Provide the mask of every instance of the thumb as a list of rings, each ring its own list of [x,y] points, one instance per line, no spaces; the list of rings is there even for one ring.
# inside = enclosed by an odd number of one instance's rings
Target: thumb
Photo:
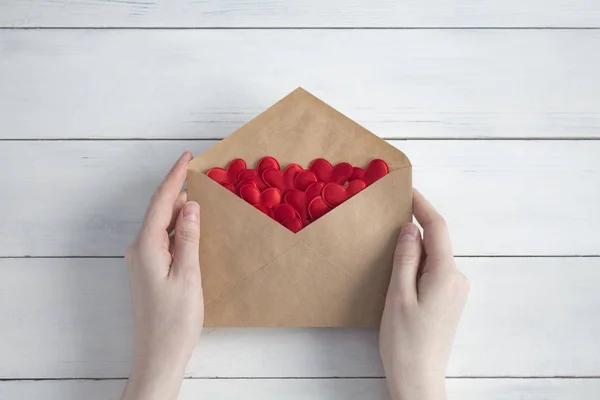
[[[175,225],[174,246],[173,252],[174,254],[174,259],[172,268],[176,274],[189,269],[195,269],[199,268],[199,250],[200,228],[200,208],[197,202],[190,201],[186,203],[180,212]]]
[[[421,235],[418,227],[412,223],[407,223],[402,228],[398,240],[394,256],[393,269],[390,284],[389,292],[404,299],[413,298],[417,299],[417,278],[422,251],[422,246]]]

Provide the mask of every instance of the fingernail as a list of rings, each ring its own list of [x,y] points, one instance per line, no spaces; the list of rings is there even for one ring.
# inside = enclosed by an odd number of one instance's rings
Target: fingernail
[[[186,159],[190,159],[194,157],[190,151],[185,151],[180,157],[179,159],[181,160]]]
[[[408,223],[403,226],[401,230],[400,236],[400,240],[409,240],[413,241],[417,239],[421,233],[416,225],[412,223]]]
[[[186,220],[190,221],[195,222],[199,221],[199,217],[200,209],[198,203],[192,201],[185,204],[183,211],[183,219]]]

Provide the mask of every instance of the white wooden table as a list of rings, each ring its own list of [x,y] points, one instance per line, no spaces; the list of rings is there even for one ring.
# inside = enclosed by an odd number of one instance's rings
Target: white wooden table
[[[600,398],[600,4],[595,0],[405,0],[204,1],[0,0],[0,357],[0,399],[117,399],[130,365],[132,324],[130,299],[122,254],[138,227],[148,197],[174,159],[184,149],[200,152],[300,85],[407,152],[414,164],[414,183],[437,205],[449,222],[459,263],[472,282],[472,293],[460,327],[448,375],[450,400],[588,400]],[[377,348],[377,331],[365,329],[206,329],[190,365],[180,399],[387,399]]]

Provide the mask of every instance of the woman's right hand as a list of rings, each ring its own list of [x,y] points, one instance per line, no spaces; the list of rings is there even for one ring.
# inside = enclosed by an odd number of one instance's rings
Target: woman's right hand
[[[445,387],[445,374],[457,326],[469,292],[469,281],[457,268],[454,260],[451,242],[444,219],[422,195],[415,190],[413,196],[413,213],[423,229],[423,239],[417,226],[411,223],[404,225],[400,233],[395,254],[393,270],[381,324],[380,337],[380,351],[392,400],[441,400],[446,398]]]

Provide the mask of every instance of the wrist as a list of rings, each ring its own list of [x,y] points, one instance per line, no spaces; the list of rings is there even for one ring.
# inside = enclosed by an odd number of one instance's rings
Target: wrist
[[[446,400],[445,376],[437,377],[401,376],[399,377],[387,377],[387,383],[392,400]]]
[[[161,365],[160,363],[146,363],[136,362],[133,368],[124,393],[122,400],[176,400],[178,396],[184,376],[185,368],[175,367],[166,363]]]
[[[447,400],[445,386],[441,385],[436,387],[414,386],[409,385],[402,387],[389,387],[391,399],[394,400]]]

